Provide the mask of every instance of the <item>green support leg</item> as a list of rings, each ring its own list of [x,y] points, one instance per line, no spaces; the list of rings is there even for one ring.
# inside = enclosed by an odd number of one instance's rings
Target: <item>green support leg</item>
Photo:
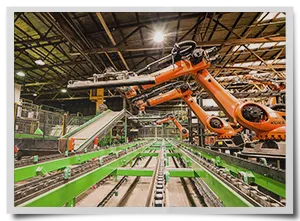
[[[119,181],[118,180],[118,176],[116,170],[113,175],[114,181],[115,182]]]
[[[167,184],[169,181],[170,175],[169,171],[166,171],[165,174],[165,178]]]
[[[74,197],[73,199],[66,203],[66,207],[75,207],[76,203],[76,201]]]

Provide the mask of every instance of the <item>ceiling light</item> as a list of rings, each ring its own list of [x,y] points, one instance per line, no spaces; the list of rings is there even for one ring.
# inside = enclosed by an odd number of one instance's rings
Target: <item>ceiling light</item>
[[[39,59],[40,60],[36,60],[35,62],[37,65],[41,65],[41,66],[45,65],[45,62],[43,60]]]
[[[66,93],[68,91],[65,89],[61,89],[62,94],[63,93]]]
[[[32,95],[36,97],[38,95],[35,93]]]
[[[16,74],[21,77],[24,77],[25,75],[25,73],[21,71],[19,72],[16,73]]]
[[[153,40],[158,43],[162,42],[164,39],[164,35],[161,31],[157,31],[154,35],[154,36]]]

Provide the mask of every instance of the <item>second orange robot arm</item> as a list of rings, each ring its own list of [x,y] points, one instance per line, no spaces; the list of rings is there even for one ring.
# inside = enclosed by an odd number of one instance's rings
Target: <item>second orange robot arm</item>
[[[218,117],[208,115],[195,101],[192,96],[192,92],[187,83],[182,86],[163,94],[147,100],[146,102],[138,101],[139,105],[137,105],[140,109],[144,111],[146,106],[155,106],[162,103],[178,98],[182,98],[188,105],[206,128],[213,132],[215,132],[219,138],[230,138],[238,133],[234,130],[229,123]]]
[[[169,117],[163,119],[156,122],[156,124],[160,124],[170,121],[172,121],[178,129],[183,135],[186,139],[189,137],[189,131],[179,123],[177,119],[173,116],[169,116]]]

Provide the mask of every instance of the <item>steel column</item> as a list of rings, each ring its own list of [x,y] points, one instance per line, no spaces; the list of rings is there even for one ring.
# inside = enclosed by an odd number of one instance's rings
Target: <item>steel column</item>
[[[193,141],[193,137],[192,122],[192,113],[190,107],[188,110],[188,121],[189,135],[189,142],[192,143]]]

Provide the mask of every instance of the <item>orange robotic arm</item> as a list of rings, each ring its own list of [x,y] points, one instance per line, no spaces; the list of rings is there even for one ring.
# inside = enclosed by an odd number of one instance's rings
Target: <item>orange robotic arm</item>
[[[192,64],[191,61],[187,60],[181,60],[177,62],[174,65],[175,68],[173,68],[173,65],[170,66],[157,72],[151,74],[151,76],[155,77],[155,84],[143,85],[142,84],[141,89],[146,90],[161,84],[170,80],[175,79],[180,77],[206,68],[210,66],[209,65],[204,63],[199,63],[195,65]],[[132,86],[126,89],[128,90],[124,93],[127,98],[132,98],[136,96],[137,94],[137,90],[140,88],[137,86]]]
[[[145,111],[145,107],[150,106],[155,106],[162,103],[179,98],[181,98],[181,94],[180,93],[176,93],[177,90],[175,89],[170,91],[169,91],[163,94],[161,94],[157,96],[151,98],[145,101],[143,100],[139,100],[135,102],[135,106],[136,106],[139,108],[140,112],[144,112]]]
[[[153,106],[178,98],[182,98],[189,106],[205,127],[211,131],[216,133],[219,138],[230,138],[238,133],[238,132],[233,129],[229,123],[218,117],[208,115],[195,101],[192,97],[192,93],[193,93],[188,84],[184,84],[166,93],[149,99],[145,102],[146,106]]]
[[[155,84],[151,84],[139,86],[135,86],[125,87],[123,90],[127,98],[131,98],[135,97],[140,89],[143,91],[151,88],[160,84],[168,81],[191,73],[192,72],[196,72],[203,69],[208,67],[209,65],[202,63],[192,63],[188,58],[196,47],[196,43],[193,41],[183,41],[185,42],[176,43],[170,54],[148,65],[144,68],[136,73],[138,74],[146,70],[150,70],[152,65],[164,63],[168,59],[172,58],[173,64],[165,68],[151,74],[151,76],[155,78]]]
[[[255,132],[257,137],[261,140],[285,140],[286,135],[285,130],[285,120],[275,111],[270,108],[260,104],[254,102],[248,101],[240,101],[233,96],[222,87],[210,74],[207,69],[205,69],[196,73],[195,72],[191,73],[200,86],[201,85],[214,100],[224,112],[234,123],[238,123],[244,127],[249,129]],[[208,64],[206,59],[203,56],[201,60],[202,65]],[[202,57],[203,54],[199,53]],[[201,50],[200,48],[195,50]]]
[[[244,127],[254,131],[260,140],[285,140],[286,135],[285,130],[285,121],[279,113],[263,105],[248,101],[241,102],[228,92],[210,75],[207,69],[210,65],[207,53],[202,49],[195,49],[188,60],[187,59],[176,62],[176,66],[174,70],[172,70],[161,72],[155,76],[157,84],[153,85],[147,85],[143,87],[146,89],[155,86],[161,83],[190,73],[196,80],[207,92],[210,96],[218,105],[232,122],[236,124],[238,123]],[[134,93],[130,93],[130,97],[136,96],[136,89]],[[143,106],[149,105],[147,104]]]
[[[189,132],[186,128],[181,125],[175,117],[174,115],[171,115],[163,119],[156,122],[156,124],[160,124],[165,123],[169,121],[173,121],[173,122],[178,129],[183,135],[185,138],[186,140],[189,136]]]
[[[171,116],[169,116],[161,120],[156,121],[155,123],[159,125],[167,122],[172,121],[172,120]]]
[[[270,80],[262,79],[257,78],[250,75],[245,75],[244,78],[248,80],[251,80],[253,82],[257,82],[263,84],[263,85],[267,85],[271,87],[273,91],[277,91],[284,90],[286,89],[285,84],[281,82],[282,83],[276,83],[272,82],[271,78]]]

